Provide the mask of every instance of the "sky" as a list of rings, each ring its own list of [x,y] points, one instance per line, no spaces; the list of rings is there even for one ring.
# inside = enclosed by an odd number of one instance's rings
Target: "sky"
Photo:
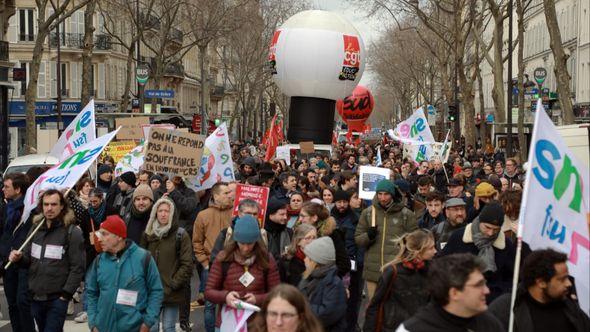
[[[310,3],[313,9],[327,10],[336,12],[340,14],[353,24],[362,36],[367,52],[372,41],[374,41],[379,37],[381,24],[374,18],[367,18],[366,13],[357,7],[344,0],[309,0]],[[371,82],[371,78],[373,75],[367,65],[360,82],[361,85],[369,86]]]

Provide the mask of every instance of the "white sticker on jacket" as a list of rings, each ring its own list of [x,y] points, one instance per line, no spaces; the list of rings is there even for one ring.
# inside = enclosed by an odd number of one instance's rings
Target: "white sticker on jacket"
[[[61,260],[62,258],[63,252],[63,248],[62,246],[54,245],[46,245],[45,250],[44,257],[47,258]]]
[[[42,247],[39,245],[35,243],[32,243],[31,250],[31,256],[37,259],[40,259],[41,255],[41,251]]]
[[[118,304],[130,306],[135,306],[137,301],[138,296],[138,292],[136,291],[121,289],[119,289],[117,294],[116,303]]]

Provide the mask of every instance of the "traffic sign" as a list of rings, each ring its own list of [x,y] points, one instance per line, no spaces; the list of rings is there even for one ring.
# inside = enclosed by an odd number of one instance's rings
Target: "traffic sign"
[[[147,64],[141,63],[143,64],[139,64],[136,68],[136,78],[138,83],[142,85],[143,85],[148,81],[149,77],[149,67]]]
[[[534,78],[538,85],[541,86],[542,86],[545,80],[547,75],[547,71],[546,69],[542,67],[539,67],[534,70]]]
[[[145,90],[144,94],[146,98],[174,98],[175,92],[174,94],[174,90]]]
[[[539,93],[539,90],[537,88],[533,88],[530,90],[525,90],[525,95],[535,95]]]

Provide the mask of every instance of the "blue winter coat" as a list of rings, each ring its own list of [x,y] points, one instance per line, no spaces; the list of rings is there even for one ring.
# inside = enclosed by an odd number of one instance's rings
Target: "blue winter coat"
[[[150,327],[158,321],[164,294],[157,266],[154,260],[149,253],[131,241],[127,240],[127,248],[120,258],[104,252],[97,256],[87,273],[86,284],[88,307],[87,313],[90,330],[97,326],[99,331],[138,331],[143,322]],[[117,294],[120,289],[138,292],[135,306],[116,304]],[[149,261],[146,265],[146,256]]]
[[[357,214],[349,208],[342,215],[338,212],[337,208],[333,208],[331,213],[336,221],[338,229],[339,229],[344,233],[344,237],[346,249],[347,253],[351,260],[354,260],[356,263],[356,269],[362,270],[364,259],[364,250],[358,247],[355,241],[355,234],[356,228],[358,224],[359,218]]]
[[[344,331],[346,327],[346,291],[341,278],[337,274],[336,266],[332,265],[331,267],[326,266],[318,268],[306,279],[302,280],[299,288],[308,300],[312,311],[315,315],[322,323],[325,332],[336,331]]]

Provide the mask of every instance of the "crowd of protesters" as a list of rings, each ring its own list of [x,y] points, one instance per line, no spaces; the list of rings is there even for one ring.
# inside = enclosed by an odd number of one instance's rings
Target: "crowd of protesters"
[[[452,149],[447,162],[439,160],[415,162],[404,156],[400,144],[338,144],[329,154],[292,155],[290,165],[284,160],[263,161],[265,147],[233,142],[232,147],[236,181],[215,183],[209,190],[195,192],[187,186],[183,178],[144,171],[123,173],[115,179],[113,158],[102,158],[95,180],[85,177],[69,191],[47,190],[40,195],[38,207],[29,220],[21,221],[25,193],[30,184],[46,170],[35,166],[25,174],[9,174],[4,176],[0,212],[0,244],[1,272],[13,331],[62,331],[66,316],[73,314],[73,301],[82,302],[84,310],[76,315],[75,321],[88,324],[90,331],[174,331],[177,323],[184,332],[202,325],[207,332],[219,331],[222,322],[221,305],[237,309],[242,301],[261,307],[261,311],[250,317],[248,327],[254,331],[498,331],[508,330],[520,205],[527,164],[489,147]],[[525,245],[514,313],[516,331],[590,331],[590,321],[576,301],[574,282],[567,272],[567,255],[549,249],[532,251]],[[232,216],[237,183],[268,187],[270,194],[262,227],[257,218],[262,207],[250,199],[238,202],[238,216]],[[378,181],[372,201],[359,199],[359,167],[374,166],[390,169],[390,179]],[[190,322],[191,290],[197,290],[197,304],[204,307],[203,322]],[[30,243],[18,251],[28,234],[39,226]],[[198,273],[198,284],[191,283],[193,273]]]

